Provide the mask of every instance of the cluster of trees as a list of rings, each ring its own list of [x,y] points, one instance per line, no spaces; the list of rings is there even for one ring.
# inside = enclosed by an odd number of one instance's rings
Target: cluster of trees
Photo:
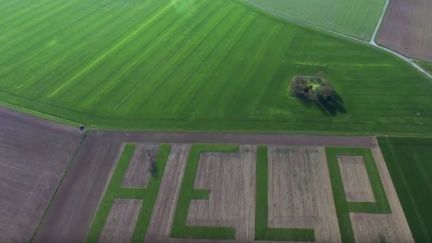
[[[321,100],[326,100],[332,97],[336,94],[334,89],[329,82],[320,76],[295,76],[292,81],[291,86],[291,91],[292,95],[298,98],[315,102]]]
[[[295,97],[305,102],[315,104],[328,114],[335,115],[339,112],[345,113],[345,109],[341,97],[337,93],[331,84],[324,78],[322,74],[318,74],[314,76],[295,76],[291,83],[291,94]]]

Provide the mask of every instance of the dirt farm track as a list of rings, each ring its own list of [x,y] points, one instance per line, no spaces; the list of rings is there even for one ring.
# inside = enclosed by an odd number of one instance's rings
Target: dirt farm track
[[[78,128],[71,128],[58,125],[2,108],[0,112],[0,206],[2,213],[0,220],[0,242],[82,242],[86,240],[94,220],[117,172],[121,162],[128,150],[127,145],[136,144],[119,187],[129,190],[148,189],[150,177],[149,170],[159,151],[163,150],[162,144],[170,144],[169,151],[146,234],[143,238],[150,242],[212,242],[208,240],[172,238],[171,233],[180,196],[183,192],[185,176],[191,169],[188,157],[196,144],[231,144],[238,150],[230,152],[205,152],[198,158],[193,186],[194,190],[209,191],[208,199],[191,199],[185,225],[212,227],[231,227],[236,230],[235,239],[239,242],[254,242],[256,213],[259,209],[254,200],[258,195],[255,189],[259,175],[257,167],[257,151],[264,146],[268,149],[268,202],[269,206],[268,227],[289,228],[314,228],[317,242],[340,241],[335,205],[326,160],[326,147],[353,147],[372,151],[388,198],[392,213],[374,215],[351,213],[355,238],[374,241],[378,239],[401,239],[410,242],[412,237],[375,138],[371,137],[315,136],[292,135],[248,134],[174,133],[96,131],[80,132]],[[145,207],[148,200],[126,197],[115,197],[99,234],[99,242],[127,242],[131,239],[140,210]],[[362,200],[370,188],[347,187],[349,194],[355,199]],[[348,165],[361,170],[362,159],[357,157],[347,157]],[[359,180],[368,186],[367,172],[350,180]],[[381,228],[371,229],[368,222],[373,221],[378,216]],[[373,202],[373,195],[365,199]]]

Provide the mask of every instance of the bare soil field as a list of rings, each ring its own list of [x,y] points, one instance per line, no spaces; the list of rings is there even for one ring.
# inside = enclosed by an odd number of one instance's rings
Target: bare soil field
[[[338,156],[339,165],[341,170],[341,174],[347,201],[358,202],[374,202],[375,200],[372,188],[366,168],[362,156],[350,156],[344,155],[342,156]]]
[[[202,226],[215,226],[232,227],[236,229],[236,242],[253,242],[255,234],[255,196],[256,144],[271,144],[269,156],[269,227],[314,227],[317,241],[340,241],[324,148],[326,146],[377,147],[373,137],[351,137],[259,134],[166,133],[90,131],[82,142],[83,134],[74,128],[67,128],[0,108],[0,195],[0,211],[0,241],[29,241],[33,234],[33,242],[83,242],[86,238],[91,223],[126,143],[136,143],[137,147],[122,182],[124,187],[142,187],[148,184],[149,163],[155,159],[160,143],[171,143],[172,147],[162,179],[160,189],[146,237],[148,242],[218,242],[222,241],[170,239],[171,226],[188,154],[192,143],[221,143],[240,144],[240,153],[202,153],[194,188],[209,190],[209,199],[193,200],[190,206],[188,224]],[[128,236],[133,228],[137,213],[142,202],[117,200],[106,222],[100,240],[104,242],[128,240],[117,235]],[[377,216],[384,218],[376,220],[388,234],[402,234],[398,239],[412,240],[408,227],[382,157],[379,170],[385,170],[383,180],[394,214]],[[364,227],[372,227],[375,215],[352,214],[357,239],[376,239],[376,231]]]
[[[155,162],[159,147],[158,144],[150,144],[145,143],[141,144],[138,144],[123,181],[123,187],[140,187],[145,188],[148,184],[151,177],[150,169],[151,163]]]
[[[34,238],[34,242],[62,242],[66,239],[71,242],[82,242],[85,240],[89,227],[110,177],[114,169],[114,166],[122,150],[122,140],[116,136],[99,133],[89,133],[89,134],[82,145],[60,187],[51,205]]]
[[[232,227],[236,229],[236,240],[243,241],[253,241],[255,236],[254,232],[255,216],[255,184],[256,146],[250,146],[244,145],[240,147],[240,153],[208,153],[202,154],[199,163],[197,175],[195,183],[195,189],[206,189],[210,191],[208,200],[192,200],[189,210],[188,221],[188,225],[212,226]]]
[[[339,242],[341,241],[337,220],[332,191],[326,160],[324,147],[275,146],[269,146],[269,227],[276,228],[310,228],[315,229],[315,238],[317,242]]]
[[[186,161],[190,149],[190,145],[184,144],[180,145],[175,143],[172,147],[171,153],[168,159],[158,196],[153,212],[152,218],[147,232],[146,239],[149,242],[167,242],[170,236],[172,222],[173,222],[175,208],[177,201],[181,183],[183,178]]]
[[[0,108],[0,242],[28,242],[31,238],[45,211],[73,156],[78,148],[83,134],[76,128],[71,128],[48,122],[2,108]]]
[[[130,199],[115,199],[109,215],[105,223],[103,231],[99,240],[99,242],[104,243],[127,243],[131,241],[134,228],[138,218],[139,212],[143,203],[142,200]]]
[[[413,58],[432,61],[432,33],[431,29],[432,17],[430,13],[432,8],[432,1],[428,0],[418,0],[414,1],[398,0],[390,0],[390,2],[382,23],[376,40],[379,44]]]
[[[354,231],[356,241],[359,242],[415,242],[414,241],[396,192],[385,162],[379,147],[373,147],[372,152],[379,171],[381,180],[383,184],[392,212],[391,214],[369,214],[351,213],[350,215]]]

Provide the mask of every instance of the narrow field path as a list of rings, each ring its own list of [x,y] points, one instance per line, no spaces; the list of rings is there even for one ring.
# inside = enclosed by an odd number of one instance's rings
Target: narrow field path
[[[213,143],[248,144],[252,145],[259,144],[271,144],[298,145],[321,146],[367,147],[372,147],[376,146],[376,142],[373,136],[333,136],[327,135],[323,136],[319,135],[301,135],[279,134],[228,133],[207,133],[203,132],[199,133],[187,132],[127,132],[105,131],[95,131],[89,133],[92,134],[96,133],[119,137],[123,140],[131,142],[162,143],[184,143],[188,144],[197,143]]]

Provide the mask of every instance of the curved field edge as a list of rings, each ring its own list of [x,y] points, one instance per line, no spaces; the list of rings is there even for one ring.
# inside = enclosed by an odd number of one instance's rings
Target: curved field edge
[[[425,71],[432,75],[432,62],[426,61],[416,60],[415,63],[416,63],[422,67]]]
[[[155,55],[172,44],[181,47],[180,53],[170,49],[177,59],[160,68],[149,69],[164,82],[163,87],[157,83],[136,89],[126,89],[136,84],[129,79],[141,79],[129,73],[148,68],[151,62],[138,65],[133,63],[144,61],[147,56],[127,56],[141,47],[134,36],[126,32],[122,37],[131,37],[129,45],[121,46],[106,58],[102,58],[100,65],[91,66],[97,57],[103,56],[107,49],[100,48],[94,58],[76,65],[83,70],[91,69],[70,85],[66,91],[55,97],[49,96],[62,84],[62,80],[52,80],[43,75],[35,76],[41,80],[48,78],[51,84],[43,87],[35,80],[28,84],[13,73],[6,77],[0,75],[0,98],[5,102],[52,116],[74,121],[98,128],[113,128],[139,130],[206,131],[317,132],[349,134],[415,134],[430,135],[432,115],[427,106],[432,101],[429,96],[432,84],[413,68],[390,54],[341,38],[263,16],[238,3],[224,0],[224,6],[212,6],[209,11],[200,9],[189,15],[182,15],[173,10],[167,10],[168,19],[178,19],[178,27],[197,36],[194,41],[199,41],[199,45],[182,46],[192,39],[175,41],[176,29],[168,28],[166,38],[159,43],[152,43],[151,55]],[[334,117],[326,116],[314,107],[305,107],[290,97],[287,91],[290,78],[297,74],[312,74],[323,70],[345,100],[348,112]],[[98,77],[110,76],[109,67],[123,68],[122,64],[132,71],[114,79],[120,85],[109,87]],[[102,84],[116,92],[102,97],[97,95]],[[69,75],[74,76],[78,72],[63,72],[60,65],[54,70],[61,77]],[[195,18],[211,18],[202,22],[202,26],[189,27]],[[129,92],[134,94],[124,105],[113,109]],[[218,19],[226,23],[213,31],[210,26],[218,26]],[[146,29],[149,33],[157,32],[157,27]],[[80,57],[80,53],[67,53],[73,57]],[[200,8],[205,8],[209,3],[203,1]],[[171,76],[167,77],[163,73],[172,70]],[[117,44],[113,44],[105,46],[108,50]],[[414,80],[412,86],[405,80]],[[65,61],[62,65],[69,66],[70,62]],[[89,39],[90,44],[99,40]],[[199,59],[204,65],[196,65]],[[223,53],[222,57],[212,53]],[[401,97],[412,97],[409,101]],[[127,80],[126,86],[120,82]],[[258,50],[252,54],[249,50]],[[26,88],[21,88],[21,81]]]
[[[291,22],[297,22],[327,31],[340,33],[360,40],[367,41],[371,40],[382,15],[385,9],[387,0],[373,1],[340,1],[336,0],[328,1],[316,1],[312,0],[300,1],[268,0],[240,0],[240,1],[270,13]]]

